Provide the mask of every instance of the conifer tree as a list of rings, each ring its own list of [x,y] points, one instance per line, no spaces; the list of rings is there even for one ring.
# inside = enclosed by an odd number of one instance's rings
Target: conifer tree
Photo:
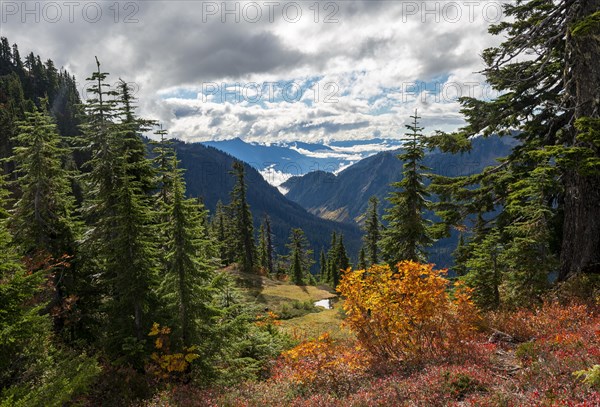
[[[89,90],[92,95],[85,106],[89,121],[81,128],[90,142],[92,157],[89,163],[90,171],[86,178],[87,191],[84,209],[91,228],[84,241],[87,266],[93,274],[97,275],[98,288],[102,293],[101,303],[106,322],[103,328],[107,348],[111,353],[122,356],[140,369],[145,335],[152,321],[148,317],[154,303],[153,292],[157,271],[157,256],[152,225],[154,221],[150,198],[150,191],[154,177],[150,162],[145,155],[145,148],[140,138],[146,122],[137,118],[133,112],[133,102],[126,85],[121,84],[118,92],[110,91],[105,82],[107,74],[100,71],[100,65],[97,61],[98,70],[89,78],[96,82]]]
[[[331,270],[331,279],[332,287],[335,289],[339,283],[341,276],[341,271],[350,268],[350,263],[349,258],[347,254],[343,240],[345,236],[340,235],[335,252],[335,261]]]
[[[102,279],[110,288],[110,299],[107,303],[107,311],[111,318],[108,329],[109,334],[108,341],[111,345],[121,349],[123,342],[142,342],[152,322],[148,318],[152,301],[152,289],[155,284],[157,265],[156,244],[152,227],[153,217],[141,185],[125,173],[125,167],[122,167],[116,198],[115,214],[111,219],[115,236],[110,242],[106,242],[105,267],[102,271]],[[132,350],[135,361],[137,350]]]
[[[43,336],[49,334],[49,326],[47,317],[42,315],[42,306],[35,303],[31,304],[33,297],[39,293],[44,277],[41,272],[28,274],[20,262],[18,253],[14,247],[11,236],[6,225],[8,215],[4,209],[5,204],[8,193],[4,186],[4,176],[0,176],[0,244],[2,248],[0,252],[0,301],[2,305],[2,311],[0,315],[0,367],[0,388],[5,389],[17,384],[26,373],[27,367],[34,364],[35,360],[43,351],[45,341]]]
[[[368,261],[371,266],[379,263],[379,243],[381,236],[381,227],[377,208],[379,200],[374,196],[369,199],[369,207],[365,219],[365,235],[363,239],[366,247]]]
[[[29,256],[50,255],[58,265],[63,258],[72,263],[75,250],[78,228],[73,216],[74,200],[72,193],[70,175],[62,166],[69,151],[61,147],[61,141],[55,125],[45,109],[46,100],[42,100],[43,107],[27,113],[24,121],[18,123],[19,134],[14,138],[14,154],[11,158],[15,165],[20,196],[15,205],[11,222],[15,240],[21,247],[23,252]],[[53,271],[54,298],[49,306],[54,310],[56,328],[61,329],[64,324],[64,317],[61,310],[63,301],[68,295],[74,295],[74,284],[73,268],[64,263]]]
[[[359,270],[366,270],[367,268],[366,257],[364,248],[361,248],[360,252],[359,253],[359,258],[357,266],[358,271]]]
[[[326,258],[324,249],[322,248],[320,252],[319,264],[319,268],[320,272],[319,278],[321,282],[324,282],[326,278],[328,266]]]
[[[266,231],[266,227],[264,222],[260,225],[258,241],[259,244],[257,249],[258,259],[258,264],[260,268],[263,272],[267,271],[268,263],[267,259],[268,255],[267,252]]]
[[[39,405],[63,405],[69,402],[73,396],[88,390],[99,370],[96,361],[84,355],[77,355],[67,350],[60,350],[54,345],[50,317],[42,312],[45,307],[42,292],[47,270],[26,270],[19,260],[20,257],[6,225],[7,215],[4,209],[7,192],[4,188],[4,179],[0,175],[0,255],[0,340],[0,405],[16,405],[20,406]]]
[[[551,223],[553,218],[552,209],[546,200],[549,190],[556,188],[556,167],[547,162],[540,162],[527,176],[513,182],[511,191],[507,198],[505,210],[510,219],[514,221],[504,227],[505,241],[501,256],[505,265],[502,282],[502,301],[514,306],[528,306],[533,301],[541,302],[541,296],[548,287],[550,273],[557,270],[558,260],[550,248],[552,228]]]
[[[336,231],[332,232],[331,241],[329,249],[327,253],[327,262],[326,273],[322,277],[322,282],[326,284],[332,284],[333,280],[332,270],[335,268],[335,264],[337,260],[337,251],[338,245],[337,240],[337,236]]]
[[[411,132],[406,134],[404,152],[398,155],[399,159],[404,162],[403,179],[391,185],[398,190],[391,193],[388,199],[391,205],[384,218],[389,224],[383,233],[381,242],[384,259],[392,266],[403,260],[410,260],[420,262],[426,261],[426,248],[433,243],[428,222],[424,217],[424,212],[429,209],[430,204],[427,198],[429,194],[424,184],[425,177],[424,172],[430,169],[421,164],[425,154],[425,140],[421,132],[423,128],[418,126],[420,117],[415,112],[412,123],[405,126]]]
[[[118,144],[124,153],[126,152],[125,162],[128,175],[132,176],[134,181],[140,183],[141,190],[148,198],[151,192],[156,188],[155,181],[155,172],[151,160],[147,158],[147,154],[146,147],[142,139],[142,133],[149,130],[156,122],[144,119],[137,116],[135,112],[135,105],[136,101],[132,94],[131,85],[121,79],[120,78],[116,93],[116,110],[118,121],[115,127],[115,136],[118,140]]]
[[[264,221],[265,225],[266,241],[266,249],[267,261],[266,265],[268,274],[273,276],[274,268],[273,264],[274,260],[274,255],[273,236],[271,226],[271,222],[270,218],[267,214]]]
[[[236,177],[237,181],[231,194],[231,206],[235,224],[236,250],[236,258],[244,272],[253,272],[255,265],[255,255],[256,251],[255,246],[254,237],[252,215],[247,200],[247,186],[245,180],[244,166],[241,162],[237,161],[233,163],[233,173]]]
[[[453,269],[458,276],[464,276],[467,272],[466,261],[469,256],[469,250],[464,238],[464,236],[461,232],[457,246],[452,255],[454,260],[454,265]]]
[[[168,239],[166,247],[166,269],[161,283],[160,290],[167,305],[167,309],[172,316],[175,338],[179,338],[181,346],[189,347],[199,342],[210,330],[211,318],[216,314],[210,305],[213,294],[210,285],[214,268],[210,265],[211,241],[207,239],[202,220],[204,210],[194,199],[185,197],[185,185],[182,172],[179,168],[175,154],[172,159],[170,182],[172,202],[167,208],[170,221],[166,226]]]
[[[291,231],[288,246],[289,254],[288,258],[290,263],[288,275],[293,282],[298,285],[305,285],[309,280],[310,268],[314,262],[312,258],[313,254],[312,250],[308,249],[308,242],[302,229],[296,228]]]
[[[173,146],[173,142],[167,139],[168,132],[161,126],[153,133],[161,138],[157,141],[151,141],[154,157],[152,163],[156,171],[157,177],[155,184],[158,191],[157,196],[158,205],[157,209],[158,213],[167,212],[162,209],[166,207],[172,202],[169,192],[172,191],[172,184],[173,180],[171,178],[172,172],[171,167],[174,151]]]
[[[493,231],[486,235],[480,244],[472,246],[472,254],[466,263],[469,272],[465,277],[466,283],[475,290],[473,297],[479,307],[483,309],[492,309],[497,308],[500,304],[500,286],[502,277],[501,274],[505,264],[502,263],[500,237],[498,231]]]
[[[553,252],[560,255],[559,281],[578,273],[597,273],[600,268],[600,144],[600,99],[597,94],[600,87],[600,71],[596,62],[600,57],[600,44],[596,30],[600,1],[596,0],[582,2],[563,0],[557,1],[546,0],[542,1],[525,1],[504,5],[505,20],[488,28],[491,34],[505,37],[500,45],[484,50],[485,77],[502,96],[489,100],[464,97],[461,101],[468,124],[453,135],[442,134],[442,138],[457,140],[463,147],[454,150],[461,151],[470,148],[469,137],[476,135],[488,136],[496,134],[513,136],[521,142],[501,164],[467,179],[455,180],[446,184],[447,190],[452,190],[452,199],[459,205],[464,204],[460,219],[477,207],[493,213],[497,204],[505,204],[511,189],[510,185],[494,183],[498,179],[507,178],[513,180],[515,171],[524,177],[538,165],[539,159],[531,160],[533,154],[545,155],[556,168],[555,180],[561,183],[559,190],[545,192],[545,202],[554,202],[551,238],[556,243]]]
[[[231,220],[228,215],[228,208],[224,206],[220,199],[217,203],[211,226],[218,247],[219,255],[222,265],[226,266],[232,263],[234,259],[234,245],[231,227]]]
[[[18,176],[17,184],[21,193],[20,199],[16,202],[12,219],[16,242],[20,243],[27,254],[37,250],[45,250],[56,258],[65,253],[72,253],[75,236],[72,214],[74,206],[69,173],[63,168],[63,162],[69,151],[61,147],[61,141],[55,126],[44,107],[26,114],[26,120],[18,123],[19,133],[14,140],[16,146],[11,160],[15,163]]]

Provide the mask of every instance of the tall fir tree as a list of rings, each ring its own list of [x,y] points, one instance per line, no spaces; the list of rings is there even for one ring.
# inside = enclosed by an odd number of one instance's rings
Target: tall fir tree
[[[331,285],[335,289],[339,283],[341,276],[341,271],[347,269],[350,265],[349,257],[348,257],[343,240],[343,236],[341,233],[338,237],[335,233],[332,236],[332,246],[328,254],[329,262],[327,283]]]
[[[52,334],[50,317],[43,311],[46,306],[44,289],[47,269],[26,269],[20,261],[20,255],[7,227],[7,214],[4,209],[7,192],[4,187],[4,178],[0,175],[0,260],[0,303],[2,307],[0,314],[0,406],[65,405],[77,396],[89,390],[100,370],[95,360],[83,354],[79,354],[55,345],[55,338]]]
[[[367,264],[365,251],[363,246],[360,251],[359,254],[358,262],[357,267],[358,270],[365,270],[368,268]]]
[[[369,206],[365,218],[365,224],[364,228],[365,234],[363,238],[366,250],[366,257],[370,265],[378,264],[379,260],[379,247],[381,236],[381,227],[378,212],[378,207],[379,201],[377,197],[374,196],[369,199]]]
[[[122,83],[117,91],[112,91],[105,82],[108,74],[100,72],[100,64],[97,60],[97,70],[90,79],[94,82],[89,91],[92,95],[85,107],[88,114],[88,121],[82,128],[85,137],[90,140],[91,153],[90,170],[86,177],[87,194],[84,208],[87,220],[91,227],[84,240],[85,254],[88,268],[95,278],[101,296],[98,301],[104,314],[102,331],[105,335],[102,339],[108,351],[141,369],[144,339],[152,321],[148,317],[154,305],[153,290],[157,275],[157,254],[153,228],[154,216],[150,199],[150,192],[154,177],[150,162],[146,157],[144,144],[141,140],[141,134],[147,122],[136,117],[133,111],[133,102],[127,86]]]
[[[258,265],[262,272],[267,272],[268,263],[267,259],[268,255],[267,252],[266,231],[266,227],[264,222],[262,222],[259,231],[257,252],[258,258]]]
[[[178,167],[178,162],[175,154],[172,159],[169,194],[172,198],[172,202],[167,208],[170,221],[166,226],[168,239],[166,246],[166,266],[159,290],[167,306],[168,313],[173,316],[170,326],[174,328],[174,336],[180,345],[186,347],[197,345],[211,333],[212,318],[218,313],[211,306],[213,294],[210,284],[213,277],[213,267],[211,263],[212,243],[207,237],[203,223],[204,210],[194,198],[185,198],[185,185],[182,172]]]
[[[43,306],[33,301],[34,297],[39,294],[44,278],[41,271],[30,274],[24,269],[6,224],[8,215],[4,209],[8,192],[5,188],[4,175],[0,175],[0,243],[3,248],[0,252],[0,298],[2,305],[2,311],[0,315],[0,367],[0,389],[4,390],[16,385],[25,380],[28,371],[35,363],[37,358],[43,353],[46,339],[50,332],[50,327],[47,316],[42,315]]]
[[[403,153],[397,155],[399,159],[404,162],[403,179],[391,185],[398,190],[391,193],[388,199],[391,205],[384,217],[388,224],[383,233],[381,244],[384,259],[392,266],[401,261],[406,260],[421,262],[426,261],[426,248],[434,242],[431,235],[429,222],[425,219],[424,214],[429,208],[430,204],[428,200],[429,193],[424,184],[425,174],[430,169],[422,164],[425,154],[425,138],[420,132],[424,129],[419,126],[419,116],[415,110],[412,123],[405,126],[410,132],[404,140]]]
[[[338,244],[337,243],[337,235],[335,231],[333,231],[331,236],[331,240],[329,249],[327,253],[327,262],[326,273],[322,277],[322,282],[325,284],[332,284],[332,270],[334,267],[337,260],[336,257],[336,252]]]
[[[231,201],[230,205],[233,213],[236,242],[236,259],[239,263],[242,271],[249,273],[254,271],[256,256],[256,251],[254,237],[252,215],[247,200],[247,187],[245,179],[245,172],[243,163],[236,161],[233,165],[233,173],[236,178],[236,183],[231,193]]]
[[[324,282],[326,278],[328,266],[326,257],[324,249],[322,248],[320,252],[319,261],[319,281]]]
[[[313,250],[308,249],[309,245],[302,229],[296,228],[291,231],[288,245],[287,245],[289,252],[289,277],[294,284],[303,285],[310,282],[310,268],[314,262],[313,257]]]
[[[505,21],[491,26],[488,31],[493,35],[505,35],[500,45],[485,50],[483,54],[486,79],[502,96],[487,101],[464,96],[461,101],[468,124],[453,135],[441,134],[437,144],[444,150],[464,151],[470,147],[469,138],[475,135],[488,136],[494,134],[514,136],[519,142],[510,155],[497,166],[474,176],[440,183],[448,192],[450,201],[454,201],[459,215],[449,222],[461,221],[468,214],[483,211],[495,216],[498,205],[505,205],[515,180],[522,180],[547,160],[556,170],[553,179],[561,185],[544,191],[544,201],[551,204],[550,236],[539,235],[538,247],[548,243],[543,241],[550,237],[553,253],[560,256],[559,281],[578,273],[598,272],[600,268],[600,109],[600,69],[596,62],[600,57],[600,43],[595,28],[600,1],[538,0],[504,5]],[[501,211],[499,225],[511,223],[511,213]]]
[[[57,259],[63,254],[72,254],[76,237],[75,225],[73,220],[74,200],[71,187],[71,176],[63,166],[69,151],[61,147],[61,141],[56,127],[44,106],[26,114],[26,119],[18,123],[19,133],[13,141],[15,145],[14,154],[10,160],[14,162],[18,178],[16,182],[21,195],[15,206],[11,222],[15,233],[15,240],[21,244],[25,253],[42,250],[47,252]]]
[[[62,166],[70,152],[61,147],[61,141],[56,128],[46,109],[46,100],[42,100],[42,107],[26,114],[26,119],[18,124],[19,133],[13,141],[15,145],[14,154],[11,159],[14,163],[17,176],[16,183],[19,189],[19,197],[14,206],[11,222],[15,240],[22,248],[23,253],[29,256],[50,256],[58,266],[52,269],[54,294],[50,305],[54,316],[55,328],[59,330],[63,328],[68,317],[63,307],[66,297],[76,298],[74,283],[75,279],[74,260],[79,229],[78,224],[73,214],[75,204],[71,187],[71,175]]]
[[[265,225],[266,249],[267,260],[266,265],[267,271],[269,275],[273,275],[274,271],[274,253],[273,236],[270,217],[267,214],[264,221]]]
[[[230,212],[226,206],[219,200],[216,206],[215,212],[212,219],[211,226],[212,232],[218,246],[219,255],[222,265],[226,266],[230,264],[234,261],[235,253],[235,244],[232,227],[232,220],[229,216]]]
[[[499,233],[494,230],[486,235],[480,243],[472,246],[472,253],[466,263],[469,272],[464,278],[468,286],[472,287],[474,291],[473,297],[478,306],[483,309],[492,309],[497,308],[500,304],[500,287],[502,278],[501,274],[505,267],[502,262],[500,238]]]
[[[341,278],[342,270],[345,271],[350,267],[350,262],[345,246],[343,233],[339,238],[338,242],[337,257],[336,268],[332,270],[332,277],[333,287],[336,288]]]

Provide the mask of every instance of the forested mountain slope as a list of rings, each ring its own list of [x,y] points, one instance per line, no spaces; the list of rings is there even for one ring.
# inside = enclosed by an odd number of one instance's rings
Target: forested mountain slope
[[[302,228],[311,244],[317,254],[321,247],[328,247],[331,233],[335,231],[344,234],[345,239],[349,253],[353,254],[357,252],[360,245],[361,232],[356,225],[339,223],[322,219],[309,213],[298,204],[291,201],[281,194],[278,189],[268,184],[258,172],[249,165],[245,164],[248,189],[248,199],[257,228],[266,213],[272,220],[275,247],[278,252],[282,252],[289,236],[291,228]],[[185,176],[189,195],[202,198],[207,208],[213,213],[219,199],[226,205],[229,201],[229,194],[235,182],[235,178],[230,172],[235,158],[214,148],[208,147],[198,143],[187,143],[177,142],[175,146],[183,168],[187,169]]]
[[[347,222],[360,222],[367,208],[369,198],[376,195],[382,204],[380,208],[382,212],[389,205],[385,199],[390,191],[390,184],[402,179],[402,162],[397,159],[398,150],[382,152],[362,160],[336,175],[320,171],[289,179],[282,186],[288,190],[286,197],[302,206],[312,213],[326,219]],[[509,137],[475,138],[471,152],[457,155],[433,151],[426,156],[424,164],[432,169],[432,173],[448,176],[472,175],[479,172],[484,168],[495,164],[497,158],[506,156],[517,141]]]

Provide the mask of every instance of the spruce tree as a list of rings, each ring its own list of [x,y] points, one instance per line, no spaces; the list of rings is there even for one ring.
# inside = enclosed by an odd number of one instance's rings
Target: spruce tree
[[[506,236],[502,254],[503,261],[505,268],[503,275],[502,294],[502,301],[514,306],[528,306],[533,301],[541,302],[542,295],[548,287],[550,273],[557,270],[558,262],[557,256],[551,251],[551,238],[552,228],[551,223],[553,218],[552,209],[546,200],[548,190],[555,189],[556,167],[547,162],[538,164],[534,170],[526,177],[516,180],[512,184],[512,189],[508,195],[505,209],[512,222],[502,228]]]
[[[339,283],[341,277],[341,273],[343,269],[344,271],[350,267],[350,263],[349,258],[347,254],[343,240],[344,240],[344,236],[340,235],[338,240],[337,247],[335,251],[335,260],[333,265],[331,269],[331,283],[333,288],[335,289]]]
[[[337,259],[337,251],[338,245],[337,240],[337,236],[336,231],[332,232],[331,241],[329,249],[327,253],[327,262],[326,273],[322,277],[322,282],[326,284],[333,284],[333,280],[332,270],[335,268]]]
[[[63,254],[72,254],[75,237],[73,218],[74,201],[72,194],[70,175],[62,166],[69,151],[61,147],[61,141],[55,125],[44,107],[27,114],[25,121],[18,122],[19,133],[13,141],[15,145],[14,154],[11,159],[15,164],[18,177],[17,182],[20,192],[20,197],[15,206],[11,223],[15,232],[15,240],[23,246],[24,253],[43,250],[51,254],[54,258],[58,258]]]
[[[365,217],[365,235],[363,238],[367,253],[366,254],[370,265],[376,265],[379,261],[379,243],[381,236],[381,227],[377,208],[379,200],[374,196],[369,199],[369,207]]]
[[[367,265],[365,251],[362,247],[359,253],[359,258],[357,266],[358,271],[359,270],[366,270],[368,266]]]
[[[465,241],[463,233],[460,233],[459,240],[456,248],[452,254],[454,260],[454,264],[453,271],[459,276],[464,276],[467,272],[466,261],[469,256],[469,251],[468,246]]]
[[[312,257],[314,252],[308,248],[308,242],[302,229],[296,228],[292,229],[287,247],[289,251],[289,262],[290,264],[288,273],[292,282],[298,285],[303,285],[310,281],[310,268],[314,262]]]
[[[545,202],[554,202],[551,240],[558,243],[552,252],[560,255],[559,281],[578,273],[597,273],[600,268],[600,192],[600,129],[600,70],[596,62],[600,57],[600,44],[595,27],[600,5],[600,0],[580,1],[544,1],[524,1],[504,5],[505,20],[488,28],[491,35],[504,36],[501,44],[483,51],[485,78],[502,96],[489,100],[479,100],[468,97],[460,99],[468,124],[450,137],[465,145],[460,150],[468,149],[470,137],[476,135],[487,136],[495,134],[515,136],[520,143],[500,165],[471,178],[450,183],[454,198],[467,203],[466,210],[491,199],[496,205],[505,204],[511,189],[509,185],[493,188],[493,179],[505,177],[515,180],[510,174],[519,171],[519,179],[535,169],[540,160],[531,160],[532,153],[545,155],[556,169],[555,180],[561,183],[559,190],[545,191]],[[465,187],[472,188],[471,199],[465,200]],[[495,212],[494,205],[485,208],[490,212]]]
[[[391,205],[383,219],[389,223],[383,234],[381,243],[384,259],[392,266],[403,260],[410,260],[420,262],[426,261],[426,248],[433,243],[429,227],[429,223],[424,217],[424,212],[429,209],[430,203],[427,199],[429,195],[428,191],[424,184],[425,175],[424,173],[430,169],[421,164],[425,154],[425,139],[421,132],[423,128],[418,126],[420,118],[415,110],[412,123],[405,127],[411,131],[405,137],[404,152],[398,155],[399,159],[404,162],[403,179],[391,185],[398,190],[391,193],[388,199]]]
[[[274,260],[274,255],[273,236],[271,226],[271,222],[270,218],[267,214],[264,221],[265,223],[266,245],[266,249],[267,261],[266,265],[268,274],[273,276],[274,268],[273,264]]]
[[[464,278],[468,286],[474,288],[474,293],[473,297],[478,306],[483,309],[492,309],[497,308],[500,304],[500,287],[502,279],[501,273],[506,268],[502,262],[500,238],[498,231],[493,231],[486,235],[480,243],[472,247],[472,253],[466,263],[469,272]]]
[[[18,254],[6,224],[8,215],[4,209],[8,193],[5,188],[3,174],[0,178],[0,244],[2,248],[0,252],[0,301],[2,305],[0,316],[0,389],[5,389],[18,384],[23,380],[27,373],[27,369],[35,363],[39,355],[43,353],[45,344],[45,336],[49,335],[49,322],[47,316],[41,315],[43,306],[32,301],[35,296],[39,294],[44,278],[42,272],[28,273],[20,262]]]
[[[128,175],[132,176],[134,181],[139,182],[142,191],[148,198],[151,191],[155,190],[155,171],[148,156],[145,144],[142,138],[142,134],[150,129],[156,122],[138,117],[135,112],[136,106],[136,100],[132,94],[131,85],[120,79],[117,87],[116,96],[116,110],[118,121],[114,129],[118,144],[124,153],[126,153],[125,160]]]
[[[213,216],[211,226],[213,234],[217,244],[222,265],[226,266],[233,262],[232,237],[230,231],[231,220],[228,216],[227,208],[222,203],[220,199],[216,206],[215,212]]]
[[[87,190],[84,209],[87,221],[91,227],[84,240],[86,262],[91,274],[95,274],[101,296],[101,310],[105,313],[103,331],[107,350],[140,368],[145,336],[152,322],[148,316],[154,307],[153,288],[156,283],[157,259],[155,236],[153,225],[155,217],[151,208],[150,192],[154,177],[150,162],[147,158],[141,136],[147,122],[137,118],[133,112],[133,102],[126,85],[121,84],[118,91],[113,91],[104,83],[108,74],[100,72],[100,65],[97,61],[98,69],[90,79],[96,82],[89,90],[93,97],[88,100],[85,108],[88,113],[88,120],[82,129],[85,137],[89,139],[92,157],[89,163],[90,171],[85,178]]]
[[[236,250],[236,259],[239,263],[242,271],[249,273],[254,271],[255,263],[255,255],[256,251],[255,246],[254,237],[252,215],[247,200],[247,186],[245,180],[245,175],[244,166],[241,162],[237,161],[233,165],[233,173],[236,177],[236,183],[231,194],[231,207],[235,224]]]
[[[50,256],[58,265],[53,271],[54,294],[50,306],[55,317],[55,327],[62,330],[66,316],[62,308],[64,299],[70,295],[75,299],[73,259],[75,254],[78,229],[73,213],[75,205],[71,187],[71,176],[62,166],[69,151],[61,147],[61,141],[55,125],[45,109],[46,100],[42,100],[43,107],[27,113],[24,121],[18,123],[19,134],[13,140],[15,147],[11,160],[15,165],[16,173],[18,177],[16,181],[20,193],[14,207],[10,224],[14,232],[14,239],[22,247],[22,252],[31,257]]]
[[[259,244],[257,249],[258,259],[258,264],[262,272],[267,272],[268,263],[267,259],[268,255],[267,252],[266,231],[266,227],[264,222],[260,225],[258,241]]]
[[[327,273],[328,266],[327,262],[324,249],[322,248],[320,252],[319,263],[319,269],[320,271],[319,280],[324,283]]]
[[[166,266],[160,288],[161,293],[171,317],[174,334],[182,346],[189,347],[197,343],[201,340],[206,340],[205,336],[210,332],[211,318],[216,314],[210,305],[213,294],[209,284],[213,276],[213,268],[210,262],[212,247],[212,242],[207,239],[202,220],[204,210],[194,199],[185,197],[185,185],[182,173],[178,168],[177,158],[173,156],[171,167],[171,180],[169,193],[172,197],[172,202],[167,208],[170,221],[166,226],[168,239],[166,246]]]
[[[7,214],[4,209],[7,193],[4,187],[4,179],[0,175],[0,255],[0,304],[2,304],[0,315],[0,405],[22,406],[39,405],[63,405],[69,403],[75,396],[87,391],[100,370],[95,361],[84,355],[78,355],[66,349],[62,350],[54,344],[50,317],[42,311],[45,307],[43,289],[48,270],[25,269],[20,261],[20,255],[6,226]]]

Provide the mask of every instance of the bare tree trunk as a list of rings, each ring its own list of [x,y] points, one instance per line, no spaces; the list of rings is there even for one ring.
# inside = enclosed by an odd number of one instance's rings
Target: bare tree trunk
[[[600,175],[584,175],[574,170],[570,170],[564,176],[565,197],[564,206],[564,226],[559,279],[564,280],[577,273],[600,273]],[[600,35],[599,28],[595,27],[582,35],[572,36],[570,31],[567,35],[567,53],[566,91],[569,99],[569,104],[574,110],[574,120],[584,117],[600,119]],[[600,9],[600,0],[573,1],[569,9],[571,26]],[[577,140],[578,132],[573,127],[571,145],[590,148],[599,156],[598,147]]]

